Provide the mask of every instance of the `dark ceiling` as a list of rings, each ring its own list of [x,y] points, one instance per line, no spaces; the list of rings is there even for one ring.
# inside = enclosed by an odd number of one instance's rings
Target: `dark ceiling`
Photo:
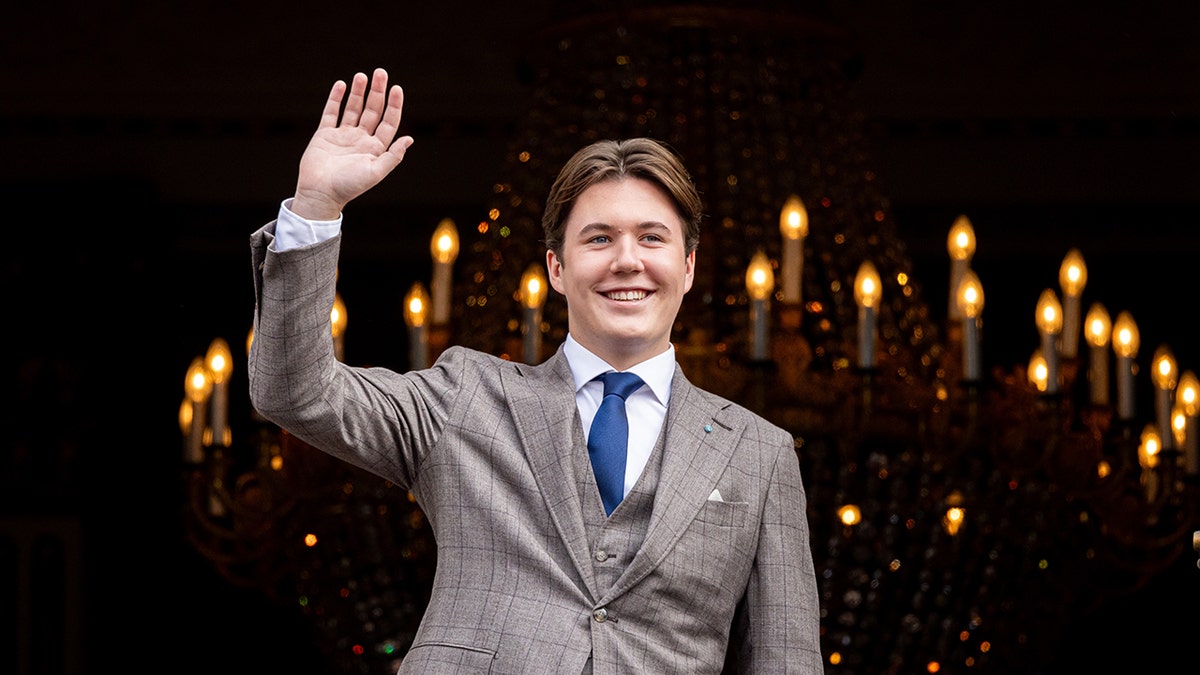
[[[506,142],[528,103],[520,57],[569,8],[623,3],[441,3],[352,3],[324,13],[275,0],[257,3],[188,3],[186,10],[156,3],[27,3],[8,14],[0,61],[0,137],[6,150],[0,180],[45,220],[44,202],[122,215],[131,226],[105,239],[135,258],[144,243],[167,234],[184,257],[197,253],[241,256],[246,232],[267,218],[292,188],[294,167],[332,80],[383,65],[407,91],[406,124],[418,141],[401,171],[362,201],[392,208],[398,221],[420,221],[421,237],[441,213],[477,213],[498,178]],[[988,356],[1011,362],[1037,339],[1030,317],[1040,289],[1056,284],[1057,264],[1070,246],[1080,247],[1093,270],[1091,287],[1111,305],[1137,309],[1144,330],[1171,322],[1173,310],[1139,304],[1166,285],[1188,284],[1183,268],[1198,247],[1192,228],[1200,181],[1200,5],[1182,0],[1130,3],[934,2],[905,7],[890,2],[784,3],[760,0],[753,5],[806,7],[846,35],[862,56],[851,93],[865,120],[881,185],[932,292],[946,281],[945,233],[959,212],[971,216],[980,242],[976,262],[988,291],[992,326],[1024,324],[1012,348],[994,341]],[[393,256],[413,251],[401,234],[377,244]],[[1129,262],[1155,263],[1145,280],[1128,279]]]
[[[7,140],[77,141],[76,151],[36,153],[5,164],[3,177],[90,175],[98,171],[152,174],[162,198],[172,201],[262,201],[265,191],[287,187],[286,175],[277,178],[261,169],[291,163],[300,149],[289,143],[248,145],[243,137],[271,136],[282,130],[255,126],[294,122],[308,125],[331,80],[382,65],[409,91],[409,121],[459,139],[436,170],[467,169],[470,181],[450,180],[439,193],[416,192],[428,200],[461,199],[499,165],[494,146],[483,143],[523,114],[526,93],[516,65],[526,46],[555,16],[551,0],[517,3],[354,3],[325,14],[276,0],[257,3],[186,3],[190,10],[149,3],[26,3],[6,15],[0,81],[8,93],[2,106]],[[1194,48],[1200,9],[1187,1],[1123,3],[931,2],[909,7],[878,1],[833,3],[826,20],[845,29],[863,54],[856,91],[861,109],[880,128],[878,159],[897,199],[922,201],[1051,199],[1180,200],[1190,183],[1138,160],[1137,147],[1122,147],[1104,172],[1082,160],[1079,147],[1059,148],[1059,162],[1032,157],[1005,181],[988,180],[1018,158],[1002,151],[1023,124],[1100,123],[1099,136],[1174,142],[1176,154],[1195,148],[1195,121],[1200,112],[1200,53]],[[914,166],[913,146],[931,134],[956,141]],[[955,125],[989,121],[998,123],[968,147],[953,135]],[[1174,154],[1153,141],[1141,151],[1169,163]],[[181,143],[191,139],[209,142],[203,154]],[[132,147],[125,154],[97,152],[124,142]],[[1077,147],[1095,136],[1080,128]],[[919,131],[899,133],[900,123]]]

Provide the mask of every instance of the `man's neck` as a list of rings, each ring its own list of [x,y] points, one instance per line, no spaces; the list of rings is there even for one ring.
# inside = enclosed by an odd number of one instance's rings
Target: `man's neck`
[[[597,358],[602,360],[617,371],[626,371],[641,363],[657,357],[673,349],[673,345],[668,341],[664,347],[658,349],[650,348],[624,350],[618,351],[598,349],[578,339],[568,332],[567,339]]]

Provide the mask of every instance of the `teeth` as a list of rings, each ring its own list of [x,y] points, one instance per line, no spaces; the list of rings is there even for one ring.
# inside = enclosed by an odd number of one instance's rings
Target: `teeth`
[[[646,296],[646,291],[635,290],[633,291],[616,291],[605,294],[611,299],[623,301],[638,300],[644,299]]]

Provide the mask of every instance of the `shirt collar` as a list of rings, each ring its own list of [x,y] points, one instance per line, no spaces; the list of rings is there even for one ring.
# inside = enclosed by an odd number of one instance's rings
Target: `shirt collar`
[[[668,349],[658,355],[634,365],[626,370],[637,374],[644,381],[661,404],[665,406],[669,401],[671,385],[675,370],[675,352],[673,344],[669,344]],[[580,344],[568,333],[563,346],[563,351],[572,373],[576,393],[600,374],[616,369]]]

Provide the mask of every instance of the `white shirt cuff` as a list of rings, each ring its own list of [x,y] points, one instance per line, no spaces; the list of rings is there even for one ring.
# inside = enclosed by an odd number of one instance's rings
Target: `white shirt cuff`
[[[289,208],[292,198],[287,198],[281,204],[275,230],[275,237],[273,248],[277,252],[323,242],[337,235],[340,231],[342,220],[341,216],[334,220],[326,221],[314,221],[303,218],[293,213]]]

